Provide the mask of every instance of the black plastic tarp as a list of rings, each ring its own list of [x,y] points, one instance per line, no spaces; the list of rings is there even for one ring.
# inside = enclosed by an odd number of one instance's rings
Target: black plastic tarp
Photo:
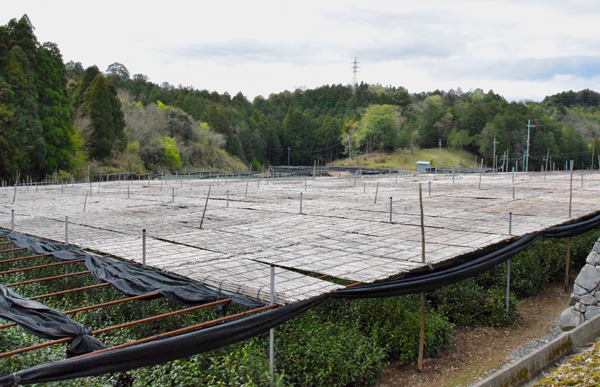
[[[69,337],[73,338],[67,349],[67,357],[76,356],[101,349],[105,347],[101,342],[91,336],[92,330],[72,320],[65,314],[50,308],[38,302],[24,298],[9,289],[3,285],[0,285],[0,318],[16,323],[21,327],[33,334],[44,339],[55,340]]]

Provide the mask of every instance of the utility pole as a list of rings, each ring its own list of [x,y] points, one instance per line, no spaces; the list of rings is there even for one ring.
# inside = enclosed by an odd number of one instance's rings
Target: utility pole
[[[351,147],[350,136],[348,136],[348,153],[349,157],[348,158],[349,162],[351,162]]]
[[[493,141],[493,165],[494,173],[496,170],[496,144],[498,144],[500,143],[496,141],[496,138],[494,138]]]
[[[288,146],[288,168],[290,165],[290,154],[291,148],[292,147]]]
[[[530,137],[530,129],[531,127],[535,127],[535,125],[530,125],[530,120],[528,120],[527,128],[527,144],[526,155],[525,168],[525,172],[528,172],[528,161],[529,157]]]

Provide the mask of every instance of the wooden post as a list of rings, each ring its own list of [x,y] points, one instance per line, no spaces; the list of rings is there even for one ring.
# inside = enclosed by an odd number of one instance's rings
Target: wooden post
[[[483,159],[481,160],[480,171],[479,188],[480,190],[481,188],[481,184],[483,169],[483,162],[484,160]]]
[[[425,327],[425,294],[421,292],[420,327],[419,351],[418,358],[418,370],[421,371],[423,370],[423,355],[424,349]],[[419,192],[420,214],[421,226],[422,248],[422,262],[425,263],[426,262],[425,251],[425,240],[424,221],[423,210],[422,191],[422,187],[420,182],[419,185]]]
[[[207,196],[205,203],[205,204],[202,216],[200,226],[199,228],[202,229],[203,222],[205,215],[210,194],[211,188],[213,186],[209,186],[209,188]]]
[[[569,276],[570,256],[571,240],[569,237],[567,240],[567,252],[566,257],[565,278],[565,289],[564,289],[566,294],[569,293],[569,287],[568,289],[569,281]]]
[[[569,274],[570,258],[570,254],[571,240],[567,238],[567,253],[566,257],[565,278],[565,293],[568,293]],[[569,218],[571,218],[572,196],[572,189],[573,167],[573,159],[570,162],[570,184],[569,207]]]

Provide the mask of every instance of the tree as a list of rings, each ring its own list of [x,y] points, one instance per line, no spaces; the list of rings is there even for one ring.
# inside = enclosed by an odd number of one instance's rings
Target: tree
[[[358,126],[358,130],[354,136],[356,144],[360,147],[365,146],[367,152],[377,149],[382,150],[392,150],[397,146],[400,123],[400,115],[394,106],[388,105],[372,105],[367,111]]]
[[[59,169],[70,170],[74,149],[72,135],[71,115],[67,90],[65,67],[58,47],[52,43],[39,44],[33,32],[34,28],[25,14],[20,20],[13,19],[5,26],[0,27],[0,144],[3,150],[0,160],[0,174],[4,178],[14,178],[18,170],[23,175],[32,175],[35,179]]]
[[[399,89],[399,90],[395,91],[392,97],[394,101],[395,104],[404,107],[408,106],[411,103],[410,96],[407,90],[403,88]]]
[[[88,89],[83,92],[83,100],[82,109],[85,114],[90,117],[93,126],[92,139],[90,146],[90,156],[98,160],[102,160],[108,157],[113,150],[123,150],[126,146],[126,138],[124,134],[125,123],[123,114],[121,110],[121,104],[117,96],[116,88],[105,78],[103,74],[98,73],[89,85]]]
[[[107,76],[115,77],[119,80],[125,81],[130,79],[130,74],[128,70],[123,64],[116,62],[108,66],[107,70],[105,72]]]
[[[78,80],[82,78],[84,71],[84,69],[81,63],[82,62],[75,62],[71,61],[67,62],[65,66],[65,67],[67,73],[67,77],[70,79],[74,79]]]
[[[472,142],[472,138],[471,138],[466,130],[462,130],[458,131],[454,128],[448,137],[448,143],[450,146],[452,148],[461,150],[460,157],[459,165],[462,164],[462,157],[464,146],[468,146]]]

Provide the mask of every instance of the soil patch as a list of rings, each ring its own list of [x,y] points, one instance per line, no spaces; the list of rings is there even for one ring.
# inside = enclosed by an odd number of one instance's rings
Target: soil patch
[[[513,326],[506,328],[494,328],[484,327],[478,328],[456,327],[452,347],[440,359],[425,359],[423,372],[417,372],[416,364],[404,365],[397,363],[391,364],[380,381],[380,387],[421,386],[439,387],[444,386],[465,386],[483,379],[504,365],[526,355],[558,335],[561,331],[556,327],[555,320],[568,305],[569,294],[565,294],[563,285],[556,284],[547,288],[542,295],[521,301],[519,309],[520,316]]]

